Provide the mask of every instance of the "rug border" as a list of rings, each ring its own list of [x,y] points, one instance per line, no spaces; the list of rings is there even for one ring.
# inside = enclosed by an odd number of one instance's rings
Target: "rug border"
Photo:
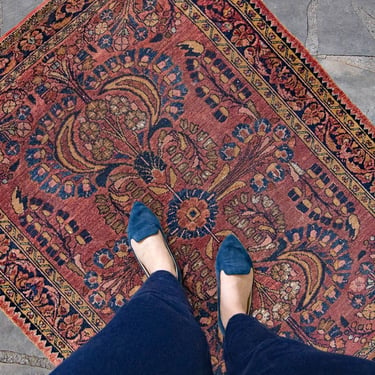
[[[19,328],[29,341],[30,340],[52,364],[56,366],[61,363],[61,358],[58,357],[58,352],[53,352],[53,348],[47,340],[41,339],[40,334],[35,329],[31,329],[31,323],[27,322],[23,316],[22,312],[17,312],[15,307],[11,301],[7,299],[6,295],[0,295],[0,308],[9,320]]]
[[[362,122],[366,129],[371,132],[372,136],[375,136],[375,126],[356,104],[352,101],[342,89],[338,87],[334,80],[327,72],[302,42],[288,30],[286,26],[274,15],[263,1],[264,0],[249,0],[249,2],[262,9],[262,13],[272,24],[276,24],[277,32],[287,39],[287,43],[289,43],[291,48],[301,55],[301,58],[305,59],[307,64],[309,64],[317,76],[317,78],[321,80],[323,84],[327,86],[327,89],[332,91],[332,95],[337,96],[338,101],[354,116],[357,117],[360,122]]]
[[[7,299],[5,295],[0,295],[0,308],[4,313],[8,319],[20,329],[27,339],[31,341],[53,365],[57,366],[61,362],[61,358],[58,357],[58,353],[53,353],[52,346],[48,346],[48,341],[41,338],[39,333],[31,328],[31,324],[26,322],[21,312],[17,312],[11,301]],[[44,0],[39,5],[30,12],[14,26],[0,37],[0,43],[2,43],[18,30],[29,23],[36,15],[38,13],[49,4],[59,2],[62,0]]]
[[[58,365],[66,357],[66,353],[71,354],[73,350],[70,348],[63,350],[65,348],[54,344],[53,340],[49,340],[45,335],[50,333],[46,324],[44,330],[29,317],[28,318],[25,309],[19,309],[17,302],[8,296],[7,289],[7,282],[0,284],[0,309],[2,309],[9,319],[13,321],[24,333],[43,353],[54,365]],[[52,285],[56,284],[55,279],[60,277],[64,280],[60,285],[61,290],[65,289],[65,293],[59,292],[76,311],[87,321],[96,325],[95,333],[97,333],[107,324],[94,310],[75,289],[63,276],[60,272],[56,271],[47,276],[45,272],[41,272],[44,278]],[[22,248],[28,261],[37,265],[40,269],[44,269],[46,265],[53,267],[47,259],[40,253],[38,248],[29,242],[27,238],[23,233],[8,217],[0,208],[0,228],[8,238],[16,244],[18,248]],[[16,295],[24,301],[25,297],[21,292],[17,291]],[[10,288],[14,288],[13,283],[9,281]],[[66,294],[66,291],[73,292],[70,296]],[[58,335],[54,335],[57,341]],[[28,247],[32,252],[27,251]],[[88,315],[86,312],[92,312]],[[52,331],[55,328],[51,327]],[[28,303],[26,298],[26,305]]]

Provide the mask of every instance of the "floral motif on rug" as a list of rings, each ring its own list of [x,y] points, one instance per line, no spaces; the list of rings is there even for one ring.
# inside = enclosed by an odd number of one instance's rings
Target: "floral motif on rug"
[[[246,246],[255,263],[255,285],[252,314],[277,334],[300,340],[321,349],[373,359],[375,355],[375,239],[373,230],[375,209],[375,172],[373,127],[336,87],[307,52],[278,22],[260,1],[182,1],[54,0],[46,3],[2,41],[0,55],[0,305],[56,365],[98,332],[133,295],[145,278],[129,248],[126,230],[130,207],[136,199],[145,203],[159,216],[182,271],[184,283],[196,317],[208,338],[217,375],[224,372],[221,350],[222,339],[217,332],[217,304],[214,260],[220,243],[229,233],[235,233]]]

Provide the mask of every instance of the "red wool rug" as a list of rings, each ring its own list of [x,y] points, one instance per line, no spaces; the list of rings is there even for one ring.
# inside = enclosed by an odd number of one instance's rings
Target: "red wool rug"
[[[34,14],[1,41],[0,59],[0,306],[56,365],[100,330],[141,286],[144,276],[128,246],[126,231],[130,207],[135,200],[143,201],[159,216],[182,271],[187,293],[212,350],[212,359],[217,375],[224,371],[217,325],[214,261],[220,243],[229,232],[237,235],[247,248],[255,263],[255,287],[252,314],[280,335],[295,338],[326,351],[351,354],[371,359],[375,358],[375,243],[374,230],[375,198],[374,128],[340,91],[298,41],[285,30],[260,0],[131,1],[109,0],[54,0],[44,3]]]

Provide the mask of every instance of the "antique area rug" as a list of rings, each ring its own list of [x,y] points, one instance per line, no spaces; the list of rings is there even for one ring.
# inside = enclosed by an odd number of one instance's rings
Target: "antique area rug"
[[[144,276],[129,248],[126,233],[129,209],[136,199],[145,202],[160,218],[183,274],[184,283],[196,317],[208,337],[216,374],[225,373],[221,352],[222,338],[218,336],[214,260],[220,243],[227,234],[234,232],[247,247],[256,265],[253,315],[278,334],[300,340],[323,350],[375,359],[375,232],[375,193],[374,128],[340,91],[298,41],[277,20],[259,0],[187,0],[133,1],[115,0],[53,0],[45,3],[31,16],[2,40],[0,57],[0,306],[56,365],[106,325],[142,284]]]

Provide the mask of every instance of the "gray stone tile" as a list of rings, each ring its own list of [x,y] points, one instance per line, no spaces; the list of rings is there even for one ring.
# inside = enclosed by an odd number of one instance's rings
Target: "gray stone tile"
[[[52,371],[45,369],[32,367],[24,365],[8,364],[4,364],[0,363],[0,373],[3,375],[47,375]]]
[[[334,55],[365,56],[375,56],[375,40],[370,30],[373,29],[375,19],[374,0],[319,0],[319,5],[317,11],[318,28],[319,50],[319,54]]]
[[[0,3],[0,35],[3,35],[3,5],[1,0]]]
[[[352,4],[353,8],[357,15],[361,20],[368,30],[374,39],[375,39],[375,6],[374,2],[369,0],[365,2],[356,0],[358,1],[352,1]]]
[[[360,106],[363,113],[375,124],[375,108],[374,103],[375,81],[375,57],[363,57],[341,56],[318,56],[319,61],[323,67],[328,72],[335,82],[357,106]]]
[[[48,374],[54,366],[44,357],[42,352],[25,336],[21,329],[11,322],[4,313],[0,309],[0,330],[1,334],[0,345],[0,374],[25,375],[41,375]]]
[[[303,0],[297,1],[263,0],[266,5],[288,29],[295,36],[314,54],[364,56],[375,56],[375,9],[374,0]],[[308,43],[311,38],[316,39],[318,49],[316,50]]]
[[[14,324],[7,317],[0,309],[0,329],[1,335],[0,346],[0,350],[8,349],[8,350],[16,352],[23,352],[32,355],[41,355],[41,352],[33,344],[29,339],[27,343],[25,341],[21,342],[17,339],[20,337],[25,337],[19,327]]]
[[[3,26],[1,31],[4,34],[15,26],[21,21],[43,1],[40,0],[2,0],[3,16]]]

